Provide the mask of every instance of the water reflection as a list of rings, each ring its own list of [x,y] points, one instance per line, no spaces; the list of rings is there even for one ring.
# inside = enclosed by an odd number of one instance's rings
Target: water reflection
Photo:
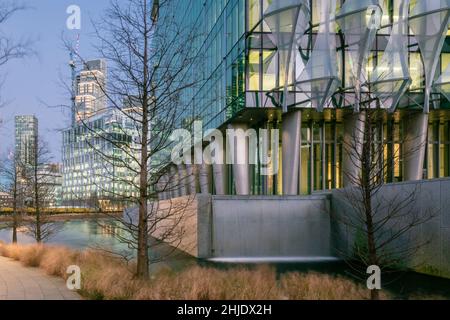
[[[119,226],[117,222],[104,219],[99,220],[79,220],[60,222],[55,222],[55,226],[61,230],[46,242],[48,244],[65,246],[76,249],[86,249],[90,248],[103,250],[112,253],[131,259],[135,257],[136,251],[125,243],[119,240],[119,238],[130,239],[124,229]],[[163,267],[169,267],[175,269],[180,269],[196,263],[196,260],[190,256],[165,244],[159,242],[151,238],[149,254],[153,270],[157,270]],[[18,243],[25,244],[31,244],[36,242],[27,232],[27,227],[21,227],[18,233]],[[6,243],[10,243],[12,238],[12,229],[0,229],[0,240]]]

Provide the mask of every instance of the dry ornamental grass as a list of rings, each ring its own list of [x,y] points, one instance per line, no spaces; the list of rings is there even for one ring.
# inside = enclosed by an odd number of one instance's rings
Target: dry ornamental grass
[[[99,251],[90,250],[80,251],[71,250],[63,247],[38,245],[10,245],[0,244],[0,255],[19,261],[25,266],[42,268],[47,274],[67,278],[66,270],[69,265],[77,265],[81,268],[82,278],[80,294],[89,299],[125,300],[129,299],[148,300],[266,300],[288,299],[293,300],[342,300],[369,299],[369,290],[345,278],[313,273],[289,273],[281,275],[278,279],[274,269],[266,266],[258,267],[254,269],[239,268],[230,270],[220,270],[195,266],[176,272],[166,269],[153,274],[150,280],[145,281],[135,278],[132,272],[134,265],[128,265],[123,261]]]

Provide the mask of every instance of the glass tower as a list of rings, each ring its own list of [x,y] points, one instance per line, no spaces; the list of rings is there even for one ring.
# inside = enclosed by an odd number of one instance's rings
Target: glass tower
[[[63,131],[63,143],[62,158],[63,162],[62,203],[66,206],[78,206],[117,210],[125,205],[126,199],[135,193],[132,187],[135,178],[130,170],[121,165],[131,155],[120,148],[120,143],[129,144],[133,149],[133,142],[137,141],[138,129],[125,114],[134,110],[137,106],[131,106],[125,102],[122,110],[107,107],[107,100],[103,92],[106,82],[106,64],[104,60],[95,60],[86,62],[76,79],[76,121],[73,126]]]
[[[92,117],[83,124],[68,129],[63,132],[63,204],[69,206],[83,206],[100,207],[104,209],[119,209],[124,205],[127,197],[134,196],[136,191],[131,187],[136,176],[120,164],[131,155],[118,146],[121,142],[129,144],[131,149],[137,136],[136,129],[133,123],[118,110],[108,109],[107,111]],[[115,159],[122,159],[116,163],[115,163]]]
[[[16,158],[19,164],[23,166],[31,166],[34,162],[36,149],[36,145],[38,132],[38,121],[36,117],[32,115],[26,115],[22,116],[15,116],[15,150]]]
[[[76,93],[75,99],[76,109],[75,119],[79,123],[98,113],[106,111],[106,97],[102,90],[106,84],[106,62],[103,60],[86,61],[84,68],[80,72],[75,81]]]

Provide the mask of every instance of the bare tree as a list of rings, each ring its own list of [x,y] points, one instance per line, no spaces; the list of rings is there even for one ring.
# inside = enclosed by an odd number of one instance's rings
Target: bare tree
[[[190,103],[187,99],[189,90],[201,83],[201,77],[192,77],[194,69],[190,69],[195,61],[199,61],[199,54],[194,48],[197,32],[192,22],[186,20],[181,23],[171,14],[173,7],[182,4],[178,1],[129,0],[124,2],[113,1],[103,20],[94,24],[99,45],[98,49],[100,56],[108,61],[108,80],[99,79],[94,72],[92,76],[106,99],[108,106],[106,112],[117,115],[114,119],[114,132],[94,126],[90,119],[82,113],[77,113],[78,123],[88,131],[90,138],[85,140],[101,159],[104,164],[102,175],[109,177],[112,182],[127,186],[122,189],[115,189],[99,186],[100,190],[126,206],[137,206],[137,220],[129,209],[123,217],[112,216],[127,236],[116,236],[137,252],[136,277],[149,278],[149,251],[151,240],[148,235],[158,233],[158,239],[173,244],[175,248],[181,241],[184,230],[182,226],[189,201],[175,202],[168,200],[169,204],[160,202],[162,193],[174,193],[186,188],[191,177],[189,173],[181,177],[173,173],[170,152],[171,141],[170,136],[175,128],[189,127],[194,119]],[[97,138],[119,152],[107,153],[95,142]],[[82,62],[84,67],[89,70],[89,65],[82,57],[78,57]]]
[[[378,266],[384,270],[388,270],[402,266],[411,258],[418,249],[426,245],[428,241],[421,242],[414,238],[414,230],[434,217],[435,213],[431,207],[427,212],[421,213],[415,209],[420,191],[420,185],[409,189],[399,187],[402,192],[385,192],[387,173],[396,166],[401,166],[400,159],[415,151],[396,148],[394,142],[382,139],[384,111],[376,108],[369,101],[365,104],[361,104],[361,111],[359,115],[352,115],[356,119],[343,141],[344,154],[351,169],[343,171],[346,182],[345,188],[337,192],[344,199],[345,205],[340,211],[333,213],[334,220],[348,227],[356,240],[351,252],[345,251],[339,252],[351,265],[353,261],[358,265],[362,264],[367,267],[374,265]],[[379,290],[371,290],[371,299],[379,299]],[[399,146],[405,143],[405,138],[397,142]],[[353,270],[358,271],[355,264]]]
[[[17,231],[20,226],[22,222],[22,218],[24,211],[25,191],[21,182],[22,165],[15,155],[12,152],[9,157],[3,162],[0,168],[0,172],[3,177],[2,183],[1,190],[5,192],[11,196],[12,214],[12,222],[7,224],[7,227],[12,229],[12,242],[17,244]]]
[[[30,53],[29,47],[30,41],[15,41],[0,31],[0,66],[2,66],[12,59],[20,58],[24,57]],[[25,9],[25,6],[16,3],[12,1],[3,1],[0,4],[0,25],[5,23],[17,12]]]
[[[55,174],[51,165],[51,156],[47,144],[36,134],[34,143],[32,145],[33,150],[32,152],[33,158],[30,164],[24,166],[24,170],[21,174],[25,184],[27,198],[26,202],[32,209],[29,225],[29,232],[38,243],[44,242],[48,240],[59,230],[58,225],[51,220],[49,209],[50,204],[54,202],[55,193],[54,184]]]
[[[32,44],[30,40],[15,40],[1,30],[1,26],[5,24],[13,15],[20,11],[25,9],[26,7],[14,1],[2,1],[0,4],[0,67],[4,66],[9,61],[16,59],[23,58],[33,53],[31,49],[31,44]]]

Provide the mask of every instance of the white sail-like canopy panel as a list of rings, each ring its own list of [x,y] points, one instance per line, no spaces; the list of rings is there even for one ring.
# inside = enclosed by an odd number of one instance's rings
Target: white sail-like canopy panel
[[[424,112],[429,114],[430,108],[430,96],[432,86],[439,60],[440,55],[445,39],[447,33],[450,15],[450,0],[421,0],[416,2],[411,9],[409,25],[414,34],[419,46],[424,66],[425,76],[425,95]]]
[[[449,64],[446,69],[436,81],[434,84],[434,89],[444,95],[447,100],[450,101],[450,64]]]
[[[305,68],[296,80],[296,86],[310,99],[312,107],[319,111],[323,111],[324,107],[338,87],[340,83],[338,76],[336,53],[335,24],[334,22],[336,7],[336,0],[321,0],[320,5],[321,11],[321,21],[313,49]]]
[[[346,43],[348,47],[349,57],[349,62],[351,66],[351,79],[355,89],[355,95],[360,96],[362,84],[367,81],[366,69],[366,65],[368,57],[376,36],[377,31],[380,26],[382,17],[382,10],[379,4],[379,0],[346,0],[337,15],[336,20],[339,25],[341,30],[345,36]],[[356,98],[355,111],[359,111],[359,98]]]
[[[394,112],[401,98],[405,93],[411,83],[411,79],[408,66],[408,16],[410,0],[403,0],[400,5],[399,12],[399,18],[393,25],[391,34],[381,60],[371,75],[369,81],[370,93],[379,99],[381,108],[387,109],[391,112]]]
[[[268,36],[278,49],[280,69],[280,74],[284,76],[284,94],[283,111],[287,113],[287,96],[289,84],[289,76],[292,69],[295,46],[298,38],[302,36],[308,27],[310,12],[308,0],[278,0],[272,2],[264,13],[264,20],[270,29],[272,34]]]

